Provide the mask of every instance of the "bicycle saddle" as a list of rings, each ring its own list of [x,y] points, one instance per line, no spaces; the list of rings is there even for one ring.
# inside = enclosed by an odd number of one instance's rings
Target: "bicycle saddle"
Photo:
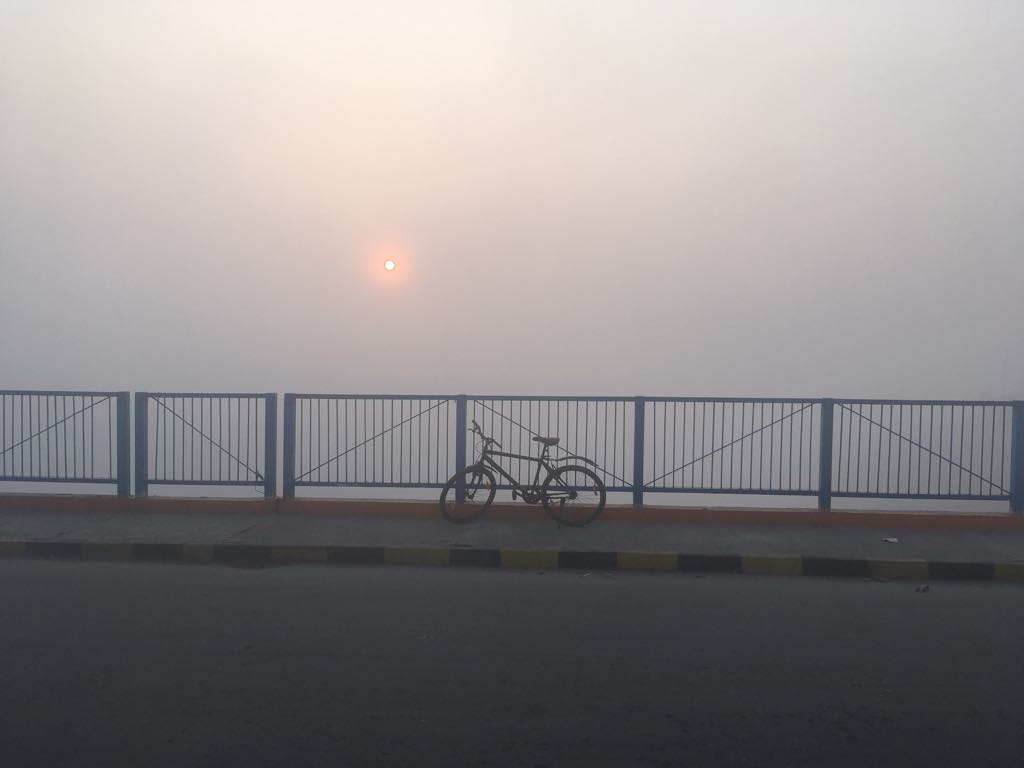
[[[546,437],[536,436],[532,438],[534,442],[538,442],[550,447],[556,445],[560,442],[560,437]]]

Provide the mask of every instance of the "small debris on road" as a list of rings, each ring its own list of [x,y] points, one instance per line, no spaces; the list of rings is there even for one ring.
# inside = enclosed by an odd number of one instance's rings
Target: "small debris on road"
[[[930,585],[920,585],[916,587],[915,592],[920,593],[925,593],[930,592]]]
[[[892,544],[898,543],[898,538],[894,537],[887,537],[882,539],[883,542],[890,543],[894,543]]]

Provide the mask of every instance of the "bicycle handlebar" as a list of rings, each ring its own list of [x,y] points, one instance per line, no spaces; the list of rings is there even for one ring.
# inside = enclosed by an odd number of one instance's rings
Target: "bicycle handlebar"
[[[472,420],[473,427],[469,431],[472,433],[478,434],[485,442],[485,446],[488,445],[493,444],[500,448],[502,447],[498,441],[485,435],[479,425],[475,420]]]

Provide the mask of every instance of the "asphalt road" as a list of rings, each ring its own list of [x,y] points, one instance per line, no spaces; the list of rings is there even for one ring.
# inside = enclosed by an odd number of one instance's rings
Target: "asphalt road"
[[[245,570],[216,566],[176,566],[0,560],[0,761],[5,766],[392,766],[852,766],[1019,765],[1024,745],[1024,588],[1004,585],[938,584],[923,594],[907,583],[775,578],[357,567],[303,567]]]

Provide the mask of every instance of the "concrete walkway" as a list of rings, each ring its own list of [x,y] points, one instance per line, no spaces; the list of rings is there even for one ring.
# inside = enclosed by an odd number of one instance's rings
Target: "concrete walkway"
[[[905,528],[691,523],[629,523],[600,520],[586,528],[560,528],[551,520],[487,520],[456,527],[441,519],[411,519],[242,512],[140,512],[56,511],[3,509],[0,513],[0,553],[9,556],[216,561],[256,564],[297,561],[376,562],[520,566],[577,567],[604,570],[619,568],[723,572],[887,577],[1024,580],[1024,531],[974,531]]]

